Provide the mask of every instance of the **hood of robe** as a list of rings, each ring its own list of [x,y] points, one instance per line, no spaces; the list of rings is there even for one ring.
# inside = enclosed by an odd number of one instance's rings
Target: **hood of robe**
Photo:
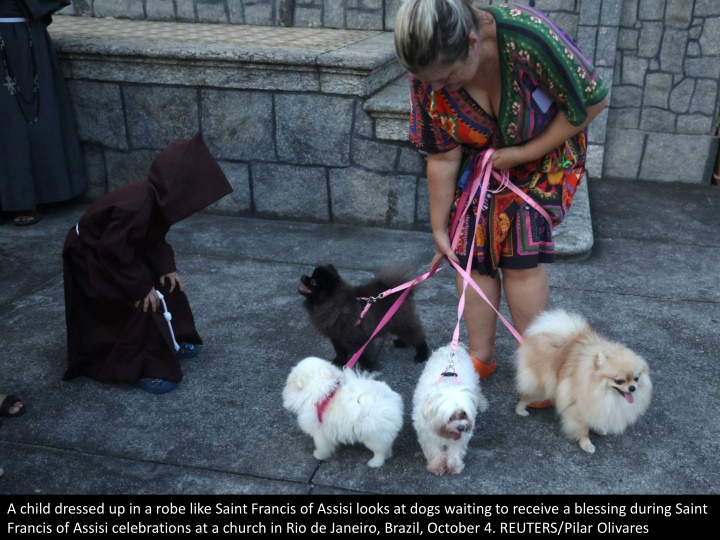
[[[190,140],[179,140],[172,143],[159,154],[152,163],[148,176],[148,181],[156,196],[157,205],[167,224],[172,225],[216,202],[233,190],[217,162],[208,149],[199,131]]]

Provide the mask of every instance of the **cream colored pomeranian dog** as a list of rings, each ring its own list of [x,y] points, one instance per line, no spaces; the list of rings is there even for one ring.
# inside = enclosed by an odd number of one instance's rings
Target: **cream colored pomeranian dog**
[[[468,353],[462,346],[458,346],[452,359],[450,345],[440,348],[432,353],[425,366],[414,391],[412,419],[419,443],[426,459],[428,472],[438,475],[446,473],[460,473],[464,467],[464,461],[469,442],[472,437],[477,413],[488,409],[488,402],[481,392],[478,377]]]
[[[652,386],[646,361],[627,347],[598,335],[582,316],[560,310],[542,312],[529,326],[517,351],[516,362],[516,383],[520,399],[516,406],[516,414],[527,416],[526,406],[531,402],[551,399],[561,418],[563,431],[571,439],[577,441],[583,450],[592,453],[596,450],[589,437],[590,429],[599,434],[621,434],[647,410],[652,396]]]
[[[384,382],[375,379],[375,374],[349,369],[341,369],[328,361],[317,357],[307,357],[294,366],[286,380],[282,396],[285,409],[296,415],[299,428],[313,438],[315,446],[314,457],[319,460],[327,460],[339,445],[362,443],[374,454],[368,463],[369,467],[380,467],[392,454],[392,446],[403,424],[403,402],[401,396],[395,392]]]

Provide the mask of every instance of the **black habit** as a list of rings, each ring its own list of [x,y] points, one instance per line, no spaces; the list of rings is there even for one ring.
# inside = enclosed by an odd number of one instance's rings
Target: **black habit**
[[[68,351],[68,367],[63,379],[85,376],[104,382],[136,383],[141,378],[159,378],[174,382],[182,380],[182,374],[162,305],[153,313],[151,307],[145,312],[134,303],[145,298],[153,286],[164,295],[176,341],[197,344],[202,344],[186,295],[176,287],[170,294],[168,279],[162,288],[158,277],[176,271],[173,249],[164,239],[172,225],[212,204],[231,192],[232,188],[198,132],[192,139],[173,142],[155,158],[147,176],[103,196],[93,204],[68,233],[63,250],[63,260]]]
[[[19,211],[35,209],[36,205],[69,200],[85,192],[88,185],[74,116],[69,95],[53,43],[47,31],[53,13],[70,4],[69,0],[0,0],[0,18],[25,18],[28,22],[0,23],[0,205],[4,211]]]

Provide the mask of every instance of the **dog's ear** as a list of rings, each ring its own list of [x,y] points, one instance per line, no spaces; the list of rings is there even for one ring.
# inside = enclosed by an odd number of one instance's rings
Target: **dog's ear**
[[[602,351],[598,351],[598,352],[595,358],[595,365],[598,369],[604,366],[604,365],[607,361]]]

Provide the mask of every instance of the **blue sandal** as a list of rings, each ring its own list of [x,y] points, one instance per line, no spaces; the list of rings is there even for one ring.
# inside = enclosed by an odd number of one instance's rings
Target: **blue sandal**
[[[154,394],[161,394],[169,392],[173,390],[177,387],[177,383],[157,378],[143,378],[138,381],[136,387]]]
[[[196,345],[188,343],[179,343],[180,348],[176,352],[176,357],[181,360],[197,357],[200,348]]]

